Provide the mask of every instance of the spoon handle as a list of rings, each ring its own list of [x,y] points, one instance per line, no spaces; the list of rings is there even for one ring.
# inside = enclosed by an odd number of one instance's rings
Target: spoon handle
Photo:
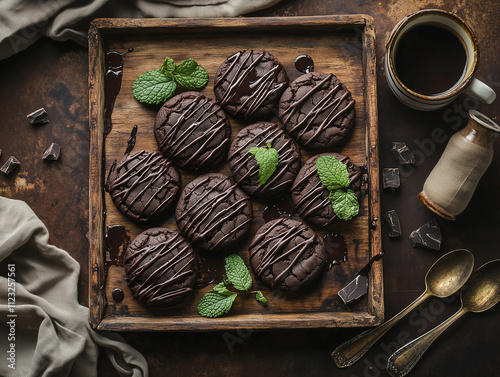
[[[430,296],[426,289],[414,302],[410,304],[404,309],[389,320],[378,326],[363,332],[346,342],[337,347],[332,353],[331,356],[338,368],[344,368],[352,365],[360,359],[373,345],[376,342],[391,328],[402,318],[408,313],[418,306]]]
[[[438,326],[434,328],[400,348],[389,357],[386,368],[389,374],[393,377],[402,377],[406,375],[410,372],[427,349],[441,333],[442,333],[453,323],[464,314],[468,311],[462,308]]]

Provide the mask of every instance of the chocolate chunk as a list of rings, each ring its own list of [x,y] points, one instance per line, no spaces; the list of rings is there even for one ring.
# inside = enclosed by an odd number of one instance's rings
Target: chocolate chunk
[[[36,110],[31,113],[27,115],[27,117],[30,123],[34,125],[39,124],[44,124],[49,123],[48,115],[45,109],[43,108],[39,108],[41,109]]]
[[[400,185],[399,168],[384,168],[383,171],[383,187],[386,188],[398,188]]]
[[[411,164],[415,164],[415,157],[411,151],[408,148],[404,142],[393,142],[392,145],[391,151],[393,155],[398,162],[399,163],[403,165]]]
[[[399,219],[396,211],[394,210],[390,210],[384,213],[384,217],[390,227],[388,233],[389,237],[397,237],[401,236],[401,229]]]
[[[440,227],[435,219],[433,219],[421,227],[411,233],[409,238],[412,245],[412,247],[419,246],[434,250],[439,250],[441,245],[442,239]]]
[[[48,160],[52,160],[54,161],[59,159],[60,153],[60,146],[56,143],[52,143],[43,154],[42,159]]]
[[[2,150],[0,148],[0,158],[2,154]]]
[[[339,296],[347,306],[358,300],[368,293],[368,277],[364,275],[357,275],[353,280],[342,289],[337,292]]]
[[[0,171],[7,175],[9,174],[19,166],[21,165],[19,161],[13,156],[10,156],[9,158],[0,169]]]

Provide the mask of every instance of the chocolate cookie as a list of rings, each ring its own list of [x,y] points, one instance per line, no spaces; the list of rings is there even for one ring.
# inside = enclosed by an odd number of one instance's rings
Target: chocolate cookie
[[[329,191],[322,183],[318,175],[316,165],[316,160],[321,156],[328,155],[333,156],[346,165],[349,174],[350,184],[348,188],[352,190],[356,195],[358,199],[361,197],[361,169],[352,162],[349,157],[334,153],[325,153],[314,156],[305,162],[298,174],[291,188],[290,192],[292,201],[300,216],[312,224],[323,226],[329,226],[337,216],[335,214],[329,196]]]
[[[209,173],[196,178],[185,187],[180,196],[176,209],[176,221],[181,233],[193,244],[205,250],[222,250],[239,241],[249,229],[252,218],[252,206],[248,197],[237,185],[232,183],[226,175],[218,173]]]
[[[353,128],[355,116],[355,102],[349,90],[339,80],[335,75],[313,72],[298,77],[284,92],[279,103],[279,115],[286,130],[297,142],[305,148],[313,150],[322,150],[342,145]]]
[[[174,202],[180,189],[180,176],[173,164],[157,151],[141,150],[125,156],[118,164],[114,163],[111,168],[105,187],[119,211],[133,220],[144,221],[156,219],[167,212]]]
[[[136,299],[146,304],[155,306],[176,304],[183,299],[192,291],[197,278],[197,263],[194,251],[189,244],[180,234],[177,230],[165,228],[150,228],[138,235],[129,245],[124,255],[124,267],[127,275],[126,280]]]
[[[247,194],[257,197],[266,197],[276,195],[289,189],[300,167],[300,152],[294,141],[285,133],[283,129],[274,123],[264,122],[258,122],[246,127],[240,131],[232,142],[228,156],[228,160],[231,171],[235,180],[238,184]],[[259,167],[255,158],[249,151],[252,147],[262,147],[267,148],[268,143],[278,151],[279,161],[275,171],[264,185],[259,183]]]
[[[253,118],[266,116],[275,108],[283,91],[288,83],[288,78],[284,68],[273,55],[266,51],[248,50],[233,55],[221,64],[216,73],[214,87],[214,92],[217,100],[228,114],[242,118]]]
[[[277,288],[289,291],[294,291],[305,286],[320,276],[327,259],[327,255],[321,240],[310,228],[299,221],[285,218],[281,218],[267,223],[258,230],[249,248],[250,256],[250,263],[256,276],[273,289]]]
[[[190,91],[177,95],[166,102],[159,110],[154,125],[154,134],[160,150],[165,156],[172,159],[179,167],[196,170],[202,169],[216,164],[224,159],[230,143],[231,130],[230,123],[224,112],[218,104],[198,92]]]

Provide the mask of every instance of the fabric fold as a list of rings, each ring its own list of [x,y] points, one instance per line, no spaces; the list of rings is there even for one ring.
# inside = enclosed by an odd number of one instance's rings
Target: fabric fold
[[[141,18],[156,17],[160,18],[179,17],[195,18],[202,17],[235,17],[266,8],[279,2],[280,0],[133,0],[24,0],[14,1],[0,1],[0,59],[6,58],[21,51],[29,46],[42,36],[48,37],[59,41],[72,40],[84,46],[87,46],[87,33],[91,19],[103,17],[110,18]]]
[[[0,363],[0,376],[11,377],[46,377],[53,376],[88,377],[97,376],[97,368],[99,347],[103,347],[119,375],[125,377],[148,377],[147,360],[117,333],[104,333],[93,330],[89,323],[89,309],[78,304],[77,295],[77,288],[80,266],[67,252],[50,244],[48,230],[26,203],[21,201],[0,197],[0,314],[3,318],[0,322],[0,334],[5,334],[6,339],[0,340],[0,351],[2,355],[8,355],[7,362]]]

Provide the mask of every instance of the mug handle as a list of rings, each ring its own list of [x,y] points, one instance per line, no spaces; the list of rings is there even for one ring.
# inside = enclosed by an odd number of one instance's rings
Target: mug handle
[[[473,78],[470,85],[466,88],[464,92],[468,95],[478,99],[490,105],[496,98],[496,94],[494,90],[490,87],[481,81],[475,78]]]

